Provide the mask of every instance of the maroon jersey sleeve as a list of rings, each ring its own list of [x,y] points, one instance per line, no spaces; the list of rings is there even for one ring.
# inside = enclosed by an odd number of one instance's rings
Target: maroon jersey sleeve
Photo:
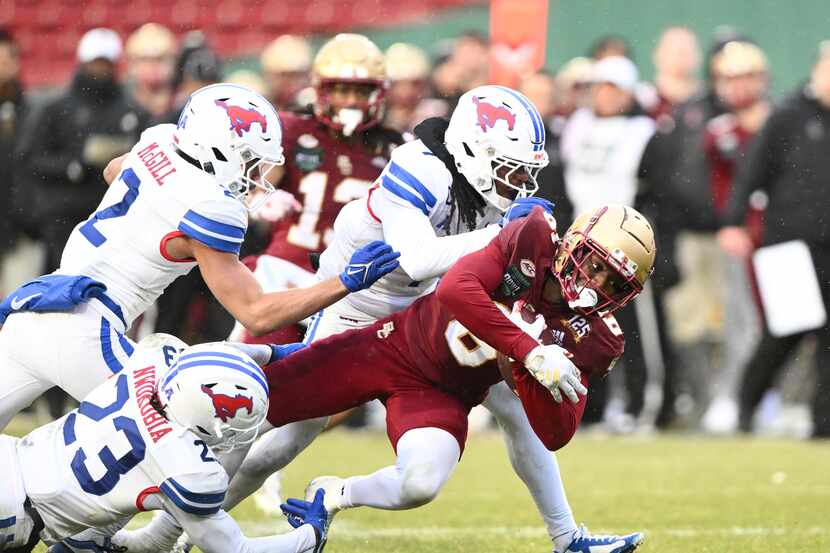
[[[498,290],[505,280],[511,278],[507,268],[525,260],[533,266],[532,275],[538,270],[541,276],[533,281],[544,279],[542,266],[546,254],[552,258],[553,244],[550,239],[551,227],[538,206],[530,215],[509,224],[483,249],[463,257],[453,266],[441,280],[436,291],[439,301],[475,336],[500,352],[514,359],[523,360],[538,343],[509,320],[494,303]],[[518,296],[520,287],[514,290]],[[534,278],[529,273],[526,278]]]

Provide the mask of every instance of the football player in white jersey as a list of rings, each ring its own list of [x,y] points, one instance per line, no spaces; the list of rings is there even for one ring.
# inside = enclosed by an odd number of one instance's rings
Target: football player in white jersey
[[[170,548],[174,544],[145,541],[115,545],[94,529],[118,530],[140,511],[163,510],[187,531],[192,541],[206,553],[250,552],[293,553],[321,550],[325,542],[327,517],[322,494],[312,503],[294,501],[283,508],[296,529],[286,534],[247,539],[236,523],[221,507],[229,481],[223,461],[235,451],[248,449],[268,411],[268,387],[264,374],[252,357],[228,344],[215,343],[189,347],[175,337],[157,333],[142,340],[123,370],[91,391],[76,410],[20,439],[0,434],[0,551],[30,552],[39,541],[55,546],[50,551],[102,551],[156,552]],[[268,346],[242,347],[260,354],[262,362],[271,357],[270,350],[263,355],[254,348],[269,350]]]
[[[230,313],[256,335],[300,320],[355,291],[371,285],[377,278],[397,267],[396,255],[386,244],[374,243],[356,252],[351,264],[336,278],[326,279],[309,288],[266,294],[237,256],[247,227],[248,214],[275,189],[269,179],[273,168],[283,162],[280,121],[274,108],[258,94],[239,85],[217,84],[195,91],[182,112],[178,125],[159,125],[146,130],[131,152],[111,162],[104,175],[112,181],[97,211],[73,230],[65,247],[59,270],[22,286],[0,305],[0,362],[6,383],[0,393],[0,431],[18,411],[55,384],[79,400],[104,379],[120,371],[135,346],[124,334],[134,319],[146,310],[174,279],[198,266],[211,291]],[[247,194],[257,188],[265,194]]]
[[[334,240],[321,256],[319,276],[325,278],[338,273],[346,263],[352,251],[371,240],[385,239],[400,255],[400,267],[382,279],[372,288],[349,296],[314,316],[305,341],[317,340],[348,329],[362,327],[402,309],[434,288],[438,280],[458,258],[486,246],[501,228],[499,224],[527,214],[537,204],[550,211],[551,203],[530,196],[537,190],[536,173],[547,164],[544,125],[535,107],[520,93],[502,86],[482,86],[463,94],[448,123],[440,119],[427,120],[414,130],[419,139],[398,147],[367,198],[347,204],[336,219]],[[566,497],[555,456],[547,450],[533,432],[516,395],[503,382],[493,386],[483,405],[495,416],[504,432],[513,468],[528,487],[545,522],[556,551],[588,551],[616,541],[607,536],[593,536],[576,524]],[[320,433],[326,421],[318,419],[290,424],[266,433],[253,447],[233,479],[225,505],[230,507],[258,488],[267,475],[287,464]],[[623,540],[614,553],[629,551],[631,545]],[[328,505],[336,507],[336,497],[328,497]],[[430,470],[429,465],[411,470]],[[424,443],[427,450],[436,444]]]

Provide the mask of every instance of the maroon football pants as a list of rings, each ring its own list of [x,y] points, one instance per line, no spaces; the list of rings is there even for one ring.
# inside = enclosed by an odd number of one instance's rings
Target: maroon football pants
[[[295,421],[332,415],[363,404],[373,399],[380,399],[387,408],[387,433],[393,448],[406,431],[416,428],[432,427],[443,429],[454,436],[463,452],[467,434],[467,417],[470,407],[459,399],[437,388],[406,363],[406,357],[387,340],[377,336],[382,324],[376,323],[366,328],[351,330],[317,341],[284,359],[263,368],[270,388],[268,421],[276,427]]]

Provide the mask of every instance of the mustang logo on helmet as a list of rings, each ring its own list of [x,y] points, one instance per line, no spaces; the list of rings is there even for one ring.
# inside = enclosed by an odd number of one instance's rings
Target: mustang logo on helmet
[[[473,96],[472,100],[476,105],[477,120],[481,130],[486,132],[487,127],[493,128],[498,120],[503,119],[508,123],[508,130],[513,130],[515,125],[515,114],[509,111],[506,107],[493,105],[482,101],[477,96]]]
[[[249,415],[253,410],[253,399],[240,394],[233,396],[215,393],[208,385],[202,385],[201,390],[210,397],[213,403],[215,411],[215,416],[225,422],[234,417],[239,409],[247,409]]]
[[[247,109],[237,106],[229,105],[223,100],[216,100],[215,104],[225,109],[229,117],[231,124],[230,129],[236,132],[238,137],[242,137],[243,132],[249,132],[253,123],[257,123],[260,125],[262,132],[267,132],[267,122],[266,117],[254,109]]]

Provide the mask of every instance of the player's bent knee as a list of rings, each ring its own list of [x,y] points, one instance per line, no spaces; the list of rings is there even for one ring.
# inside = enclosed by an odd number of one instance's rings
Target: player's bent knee
[[[411,508],[420,506],[430,502],[435,499],[446,481],[448,476],[431,462],[423,462],[414,464],[405,470],[402,481],[401,498],[403,506]]]

